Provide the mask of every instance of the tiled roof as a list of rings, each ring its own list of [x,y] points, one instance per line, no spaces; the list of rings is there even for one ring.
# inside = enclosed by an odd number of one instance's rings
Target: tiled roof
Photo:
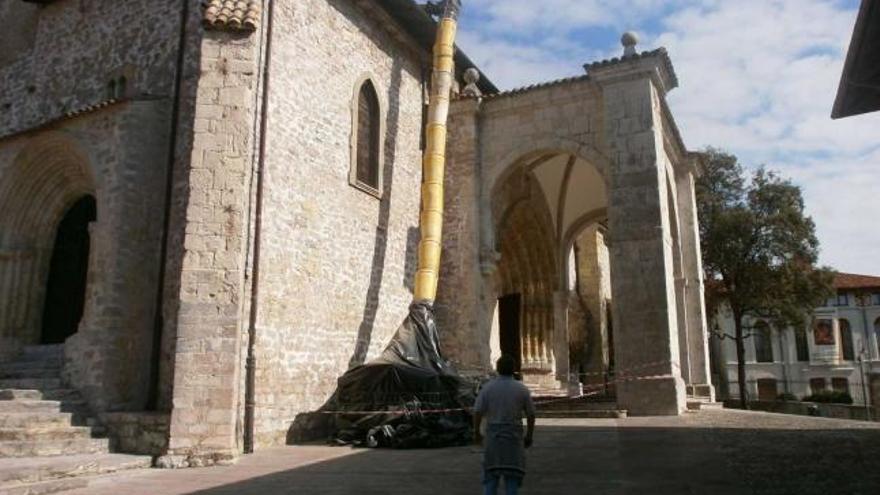
[[[671,87],[678,86],[678,79],[666,48],[661,47],[654,50],[645,51],[631,55],[627,55],[622,57],[617,57],[587,64],[584,67],[589,74],[590,70],[606,67],[644,58],[655,57],[660,57],[663,61],[668,71],[672,81]]]
[[[580,75],[578,76],[568,77],[534,84],[516,88],[500,92],[483,95],[483,99],[489,99],[515,95],[539,89],[562,85],[575,82],[585,81],[589,79],[589,76],[585,75]],[[469,98],[468,96],[461,96],[460,98],[464,99]]]
[[[202,3],[204,7],[204,16],[203,21],[206,27],[211,29],[237,31],[253,31],[259,26],[261,7],[261,0],[206,0]]]
[[[842,273],[839,272],[834,275],[833,285],[835,289],[859,289],[880,288],[880,277],[854,274]]]

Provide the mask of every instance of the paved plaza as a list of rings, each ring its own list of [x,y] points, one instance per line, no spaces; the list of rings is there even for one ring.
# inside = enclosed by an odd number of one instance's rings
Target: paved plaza
[[[829,494],[864,495],[880,493],[880,425],[847,421],[724,410],[692,413],[679,417],[632,418],[616,420],[539,420],[534,447],[529,452],[529,473],[522,491],[523,495],[596,494]],[[275,448],[244,457],[236,466],[179,470],[140,470],[99,479],[85,489],[67,492],[71,495],[239,495],[243,494],[354,495],[426,495],[479,493],[480,452],[470,447],[415,451],[365,450],[317,445]]]

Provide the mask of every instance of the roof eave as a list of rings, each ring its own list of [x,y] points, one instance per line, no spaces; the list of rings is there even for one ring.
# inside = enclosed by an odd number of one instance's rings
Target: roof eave
[[[423,7],[412,0],[372,0],[379,6],[418,42],[426,51],[431,52],[435,39],[436,23]],[[456,47],[455,60],[456,71],[460,77],[463,71],[472,67],[479,69],[473,61],[460,48]],[[478,85],[483,94],[491,94],[499,92],[498,87],[480,70],[481,75]]]
[[[861,51],[867,42],[868,34],[868,29],[872,22],[880,24],[880,8],[877,3],[870,0],[863,0],[857,17],[834,104],[832,110],[831,119],[838,119],[880,110],[880,104],[877,108],[869,107],[853,108],[852,101],[855,92],[867,90],[863,86],[851,81],[852,74],[859,69],[858,64]],[[880,92],[880,87],[874,89]]]

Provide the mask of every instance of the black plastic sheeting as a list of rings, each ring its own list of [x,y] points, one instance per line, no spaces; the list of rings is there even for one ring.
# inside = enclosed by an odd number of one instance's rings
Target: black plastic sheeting
[[[410,306],[409,313],[386,348],[378,358],[350,370],[338,379],[337,391],[318,413],[332,415],[333,438],[336,443],[373,447],[412,448],[431,448],[467,444],[472,437],[470,409],[475,400],[475,387],[461,378],[456,369],[442,356],[432,305],[426,302],[415,302]]]

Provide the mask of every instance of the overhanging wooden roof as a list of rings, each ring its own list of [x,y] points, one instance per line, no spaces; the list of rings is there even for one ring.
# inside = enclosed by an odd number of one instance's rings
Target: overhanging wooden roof
[[[863,0],[857,19],[832,113],[832,118],[836,119],[880,110],[880,0]]]

